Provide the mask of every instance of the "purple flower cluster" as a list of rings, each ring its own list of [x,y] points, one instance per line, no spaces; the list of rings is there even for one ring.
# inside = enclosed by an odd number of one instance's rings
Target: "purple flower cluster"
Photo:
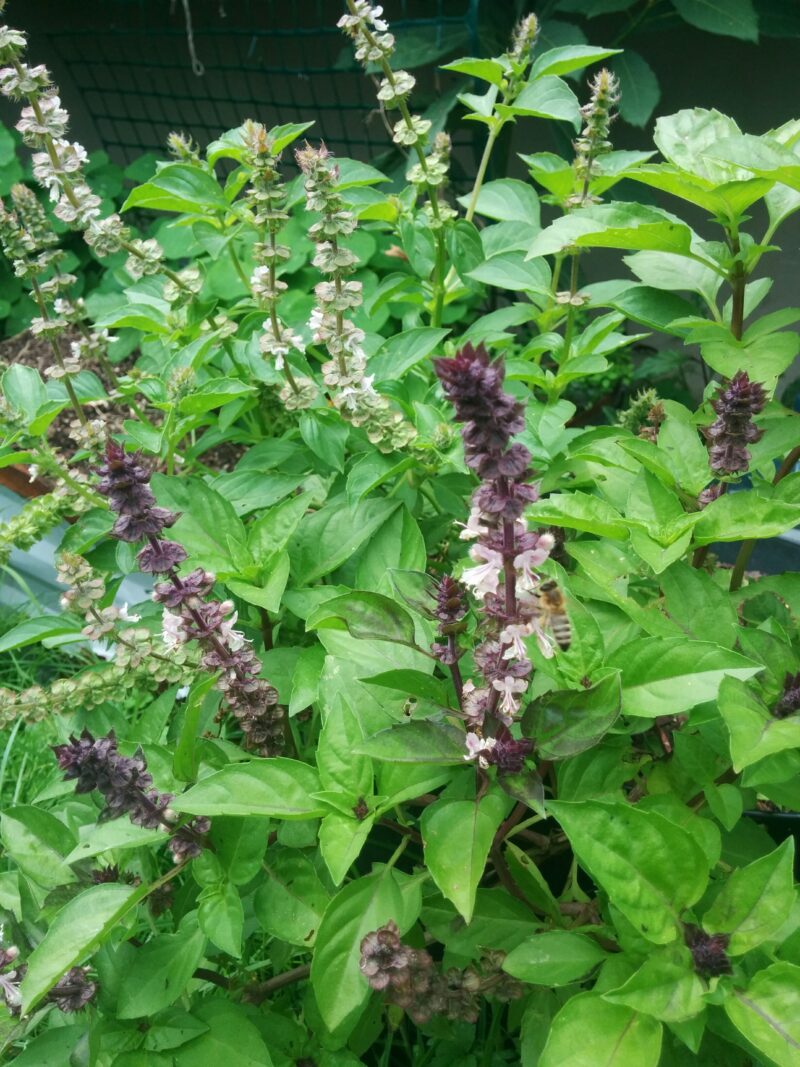
[[[178,516],[167,509],[158,507],[149,485],[150,471],[142,464],[140,455],[128,453],[111,439],[107,444],[105,461],[100,470],[99,492],[108,498],[110,508],[118,515],[111,533],[123,540],[133,542],[146,539],[148,543],[137,555],[139,566],[145,572],[165,575],[167,580],[156,584],[153,596],[164,608],[164,640],[173,647],[190,640],[197,640],[203,648],[202,667],[220,674],[216,687],[222,694],[222,707],[236,718],[244,735],[246,747],[266,757],[280,751],[283,741],[283,710],[278,704],[278,692],[267,680],[259,678],[261,665],[250,644],[241,633],[233,629],[236,618],[232,602],[207,600],[215,581],[214,575],[199,568],[180,578],[176,568],[187,559],[187,552],[180,543],[162,537],[163,530],[174,524]]]
[[[68,743],[54,747],[59,766],[64,773],[64,780],[75,781],[77,793],[101,792],[106,803],[100,819],[111,819],[127,814],[133,824],[149,829],[165,828],[171,833],[169,846],[176,864],[201,855],[203,836],[210,828],[210,820],[197,817],[181,827],[173,828],[168,808],[172,797],[155,790],[141,748],[130,758],[119,753],[114,732],[97,739],[85,728],[79,738],[71,736]]]
[[[800,710],[800,671],[794,674],[786,673],[783,690],[772,712],[774,718],[783,719],[789,717]]]
[[[726,951],[729,941],[729,934],[708,934],[695,925],[687,924],[684,930],[684,939],[691,952],[694,965],[696,972],[706,978],[715,977],[732,973],[732,966]]]
[[[721,385],[712,405],[717,417],[713,424],[703,430],[709,442],[709,463],[711,470],[720,475],[729,475],[747,472],[750,462],[750,454],[746,445],[757,442],[764,433],[753,423],[753,417],[763,410],[767,398],[763,387],[760,383],[752,382],[745,371],[739,371],[730,382]]]
[[[554,649],[539,623],[540,611],[536,590],[539,580],[536,570],[548,557],[555,543],[552,533],[529,531],[522,517],[525,506],[539,498],[537,488],[531,484],[531,454],[525,446],[511,441],[525,426],[523,405],[504,390],[504,367],[502,361],[491,362],[485,348],[467,345],[451,358],[436,359],[435,368],[446,395],[456,409],[456,420],[461,423],[466,464],[482,479],[473,496],[470,517],[460,537],[475,540],[469,556],[476,565],[463,572],[461,579],[481,602],[486,639],[474,650],[474,663],[484,678],[481,686],[467,680],[461,690],[461,706],[469,729],[467,758],[517,771],[530,748],[529,742],[512,742],[509,727],[517,717],[532,668],[524,641],[534,634],[544,655],[552,656]],[[454,642],[449,642],[447,650],[452,661]],[[433,651],[442,660],[439,645]]]
[[[95,996],[97,989],[96,983],[88,979],[88,968],[73,967],[63,975],[47,995],[47,1001],[53,1004],[63,1013],[75,1013],[83,1009]],[[21,1006],[19,986],[26,972],[27,965],[18,963],[19,951],[15,945],[8,948],[0,948],[0,991],[11,1015],[19,1015]]]
[[[107,497],[110,509],[117,514],[111,533],[118,539],[133,543],[146,539],[150,542],[137,556],[139,568],[148,573],[166,573],[186,559],[188,554],[180,544],[161,538],[163,530],[173,525],[179,516],[165,508],[158,507],[149,484],[151,472],[142,464],[140,454],[127,454],[122,446],[110,439],[107,443],[105,461],[99,468],[100,479],[96,491]]]
[[[438,970],[430,954],[423,949],[414,949],[402,942],[397,925],[391,919],[386,925],[368,934],[361,942],[360,970],[373,990],[382,992],[388,1002],[402,1008],[417,1025],[425,1024],[435,1015],[441,1015],[451,1020],[474,1023],[479,1016],[480,994],[488,992],[500,1000],[513,1000],[523,995],[524,986],[500,972],[503,954],[494,954],[493,958],[486,957],[482,974],[472,966],[462,969],[452,968],[443,973]]]

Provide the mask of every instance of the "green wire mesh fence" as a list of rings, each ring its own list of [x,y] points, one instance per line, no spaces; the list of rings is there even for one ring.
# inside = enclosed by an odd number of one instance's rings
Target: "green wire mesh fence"
[[[344,5],[340,0],[160,0],[108,0],[104,4],[63,3],[61,24],[30,35],[33,43],[45,37],[56,76],[61,72],[74,109],[76,93],[94,128],[96,139],[118,162],[127,162],[145,150],[162,152],[166,136],[172,129],[184,129],[202,144],[250,116],[266,123],[316,119],[312,135],[324,138],[336,153],[370,159],[387,149],[388,137],[383,118],[376,109],[374,88],[353,61],[351,45],[335,26]],[[449,83],[444,90],[435,65],[453,54],[478,54],[478,0],[391,0],[387,12],[398,41],[397,65],[414,69],[420,85],[414,108],[431,107],[434,119],[445,115],[453,100]],[[462,132],[460,142],[471,145],[472,130]]]

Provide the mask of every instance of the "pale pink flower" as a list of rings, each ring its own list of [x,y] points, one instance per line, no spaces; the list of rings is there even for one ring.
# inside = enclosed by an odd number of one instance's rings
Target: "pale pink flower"
[[[488,594],[494,594],[497,590],[499,582],[499,576],[503,566],[502,554],[481,544],[475,544],[470,551],[470,555],[473,560],[484,560],[485,562],[464,572],[460,577],[463,583],[473,588],[474,595],[482,599]]]

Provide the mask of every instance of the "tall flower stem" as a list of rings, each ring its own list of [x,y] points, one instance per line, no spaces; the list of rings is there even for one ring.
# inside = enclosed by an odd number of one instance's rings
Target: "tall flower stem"
[[[66,391],[74,411],[83,426],[87,428],[88,422],[85,413],[72,384],[69,373],[66,372],[64,359],[57,337],[48,333],[48,339],[57,363],[64,373],[63,378]],[[32,289],[41,317],[45,320],[50,321],[49,312],[38,283],[35,278],[31,278]]]
[[[729,590],[733,592],[740,590],[746,568],[757,542],[754,539],[742,541],[731,575]],[[800,445],[787,455],[775,475],[772,484],[776,485],[786,477],[800,460]]]

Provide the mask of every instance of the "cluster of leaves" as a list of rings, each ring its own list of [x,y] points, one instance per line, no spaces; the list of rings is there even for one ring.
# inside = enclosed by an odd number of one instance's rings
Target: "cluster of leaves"
[[[658,120],[654,151],[614,151],[608,139],[617,82],[600,71],[583,107],[563,77],[609,58],[615,50],[578,45],[534,50],[536,23],[528,19],[506,53],[447,65],[483,87],[460,95],[470,121],[486,129],[485,161],[462,204],[443,193],[444,149],[425,154],[424,130],[388,73],[381,100],[401,98],[400,138],[413,135],[410,184],[389,191],[376,168],[303,149],[305,172],[278,194],[253,147],[263,145],[269,168],[309,124],[230,130],[201,153],[190,144],[129,195],[125,207],[167,212],[184,262],[154,269],[108,297],[96,328],[132,332],[141,353],[133,370],[109,382],[73,374],[78,413],[99,399],[111,443],[100,480],[91,434],[71,456],[55,452],[46,435],[69,392],[17,367],[5,372],[3,463],[35,463],[87,502],[62,542],[74,577],[62,614],[28,620],[1,636],[0,651],[94,636],[119,658],[33,693],[0,692],[4,719],[52,717],[61,761],[31,800],[0,813],[4,948],[5,1046],[21,1066],[64,1061],[102,1067],[192,1067],[225,1055],[245,1064],[523,1063],[525,1067],[792,1066],[800,1048],[800,940],[790,815],[800,809],[800,578],[748,571],[753,544],[790,530],[800,519],[798,417],[780,404],[781,383],[800,346],[795,307],[761,314],[777,228],[800,206],[800,121],[754,137],[717,112],[696,109]],[[634,341],[651,333],[703,362],[710,380],[693,407],[653,394],[610,426],[581,426],[567,389],[605,373]],[[516,478],[523,489],[525,534],[505,515],[501,534],[545,543],[518,654],[477,718],[472,678],[487,677],[487,620],[516,604],[512,564],[480,524]],[[326,301],[344,300],[356,280],[365,302],[332,315],[334,338],[362,336],[369,390],[410,429],[405,448],[379,448],[327,382],[336,363],[308,319],[322,283]],[[563,124],[576,135],[574,159],[539,151],[523,157],[533,182],[483,179],[500,129],[531,115]],[[281,753],[254,757],[239,717],[223,714],[234,687],[251,692],[249,649],[261,664],[260,689],[280,699]],[[465,421],[472,401],[449,368],[483,367],[483,346],[493,355],[491,411],[464,423],[466,453],[434,367]],[[609,198],[623,178],[705,212],[702,234],[669,209]],[[140,569],[169,576],[138,606],[135,631],[112,602],[120,579]],[[356,46],[388,65],[385,26],[362,0],[350,0]],[[581,264],[595,247],[623,252],[612,277],[581,286]],[[254,186],[284,255],[272,276],[258,263],[269,243],[246,190]],[[221,444],[239,450],[233,470],[214,470],[203,461]],[[123,680],[151,677],[156,695],[132,702]],[[168,673],[196,638],[204,659],[181,659],[189,689]],[[306,407],[291,406],[291,376],[316,388]],[[259,341],[292,335],[279,367]],[[715,560],[719,542],[741,544],[732,570]],[[250,281],[269,282],[269,320]],[[369,263],[386,252],[395,269],[379,278]],[[460,534],[482,530],[470,564]],[[486,599],[449,594],[460,577]],[[535,493],[523,469],[528,452],[538,473]],[[499,691],[509,697],[503,728],[497,728]],[[502,568],[506,601],[491,601]],[[318,176],[330,181],[321,215]],[[339,243],[319,242],[325,224]]]
[[[648,124],[661,99],[661,84],[648,59],[655,59],[658,53],[649,46],[663,33],[671,30],[694,31],[730,37],[754,43],[764,37],[789,38],[800,36],[800,16],[792,5],[768,0],[727,0],[723,4],[706,0],[544,0],[536,9],[543,21],[543,34],[551,46],[584,44],[598,33],[597,26],[601,25],[603,38],[623,47],[625,52],[612,59],[611,68],[620,80],[623,93],[620,110],[621,118],[632,126],[643,127]],[[493,20],[501,9],[490,4],[489,18]]]

